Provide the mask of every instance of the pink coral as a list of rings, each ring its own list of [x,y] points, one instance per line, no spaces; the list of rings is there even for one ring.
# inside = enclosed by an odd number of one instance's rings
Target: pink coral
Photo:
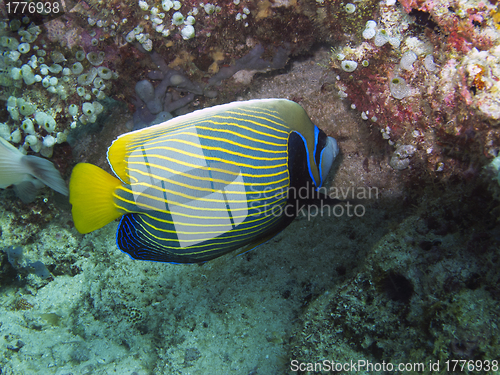
[[[427,12],[433,9],[436,5],[434,1],[432,0],[422,1],[424,2],[417,0],[400,0],[400,2],[404,9],[407,13],[410,13],[412,9],[417,9],[423,11],[427,11]]]

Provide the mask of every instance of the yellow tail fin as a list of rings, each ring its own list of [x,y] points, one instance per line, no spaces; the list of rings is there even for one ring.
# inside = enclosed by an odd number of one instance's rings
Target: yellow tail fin
[[[73,169],[69,185],[70,197],[70,202],[72,205],[72,214],[75,227],[81,233],[88,233],[98,229],[104,226],[123,215],[115,206],[113,202],[113,193],[120,184],[121,186],[121,181],[94,165],[86,163],[79,163]]]

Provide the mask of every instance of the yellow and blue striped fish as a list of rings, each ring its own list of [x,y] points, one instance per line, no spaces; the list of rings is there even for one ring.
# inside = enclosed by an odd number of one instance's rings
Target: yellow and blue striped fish
[[[118,247],[135,259],[177,263],[195,263],[207,261],[244,246],[254,247],[270,238],[286,227],[294,219],[297,205],[328,199],[317,192],[338,153],[337,142],[314,125],[300,105],[285,99],[263,99],[231,103],[200,110],[151,127],[125,134],[116,139],[108,149],[108,161],[119,180],[93,164],[82,163],[75,165],[70,182],[70,200],[75,228],[82,233],[91,232],[121,217],[116,239]],[[306,190],[296,194],[301,188]]]

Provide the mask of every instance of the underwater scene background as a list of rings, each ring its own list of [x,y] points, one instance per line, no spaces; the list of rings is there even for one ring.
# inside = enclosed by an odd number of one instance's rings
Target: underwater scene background
[[[38,190],[35,200],[25,204],[11,187],[0,191],[0,374],[239,374],[400,373],[499,373],[500,247],[499,215],[500,125],[500,10],[497,1],[456,0],[362,0],[349,3],[338,0],[213,1],[127,0],[52,0],[44,2],[0,2],[0,136],[23,153],[49,159],[67,183],[75,163],[88,162],[110,171],[105,151],[117,136],[203,108],[238,100],[284,98],[300,103],[316,126],[337,140],[341,152],[325,185],[331,196],[350,203],[341,210],[303,210],[287,229],[254,250],[237,256],[232,253],[199,265],[180,265],[133,260],[116,247],[117,221],[84,236],[74,228],[68,197],[46,187]]]

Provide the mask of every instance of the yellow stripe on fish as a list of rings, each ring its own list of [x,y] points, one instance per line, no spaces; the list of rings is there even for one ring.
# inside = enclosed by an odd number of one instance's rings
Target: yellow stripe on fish
[[[121,217],[116,239],[118,247],[135,259],[177,263],[194,263],[207,261],[244,246],[257,245],[285,228],[295,217],[294,207],[327,198],[317,192],[338,153],[337,142],[315,126],[300,105],[284,99],[264,99],[232,103],[196,111],[148,128],[125,134],[116,139],[108,150],[108,162],[119,179],[90,164],[80,163],[74,168],[70,183],[70,199],[75,227],[83,234],[100,228],[113,220]],[[288,192],[305,188],[309,195],[303,200]]]

